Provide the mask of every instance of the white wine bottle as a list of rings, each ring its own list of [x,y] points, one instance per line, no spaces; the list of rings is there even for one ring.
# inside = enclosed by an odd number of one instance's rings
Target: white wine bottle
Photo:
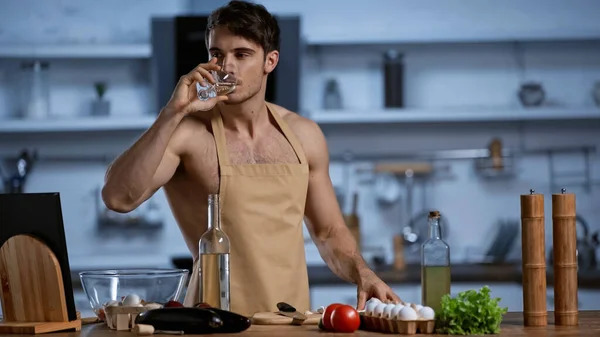
[[[199,269],[200,277],[199,288],[199,295],[200,301],[209,305],[212,307],[230,311],[230,278],[229,267],[230,245],[229,238],[221,228],[220,215],[220,202],[218,194],[210,194],[208,200],[208,229],[201,237],[199,243],[200,264]]]

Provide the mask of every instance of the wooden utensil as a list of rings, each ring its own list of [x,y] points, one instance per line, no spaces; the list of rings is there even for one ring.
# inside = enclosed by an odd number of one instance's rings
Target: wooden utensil
[[[278,314],[288,317],[292,318],[292,325],[302,325],[303,322],[307,319],[306,315],[303,314],[299,312],[292,306],[287,303],[283,302],[278,302],[277,306],[279,310]]]
[[[253,315],[251,319],[253,325],[292,325],[293,318],[281,315],[277,313],[273,312],[260,312]],[[318,325],[320,319],[322,315],[320,314],[307,314],[307,319],[302,322],[302,325]]]
[[[502,141],[498,138],[494,138],[490,143],[488,146],[488,149],[490,153],[490,157],[492,160],[492,165],[493,169],[498,170],[502,170],[504,167],[502,152]]]
[[[412,173],[416,175],[423,174],[429,174],[433,172],[433,167],[431,163],[424,162],[420,163],[418,162],[403,162],[395,163],[379,163],[375,165],[375,172],[386,172],[399,175],[404,175],[408,170],[412,170]]]
[[[406,265],[404,254],[404,237],[400,234],[398,234],[393,237],[393,246],[394,254],[393,265],[393,269],[397,271],[405,271]]]
[[[73,329],[79,331],[81,327],[80,315],[75,310],[61,209],[59,193],[36,193],[34,194],[0,194],[0,214],[2,218],[2,231],[0,231],[0,277],[2,284],[0,295],[4,320],[0,324],[0,334],[38,334]]]
[[[355,192],[353,195],[352,208],[350,214],[344,214],[343,217],[346,225],[355,239],[360,252],[361,243],[360,230],[360,219],[357,213],[358,197],[358,193]]]

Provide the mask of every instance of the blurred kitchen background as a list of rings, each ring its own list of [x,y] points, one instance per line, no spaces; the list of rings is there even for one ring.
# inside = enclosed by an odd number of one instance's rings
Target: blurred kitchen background
[[[551,195],[564,189],[577,195],[580,277],[580,308],[600,309],[600,275],[596,266],[600,208],[600,161],[596,149],[600,142],[600,2],[595,0],[440,0],[304,1],[256,0],[278,16],[282,30],[281,62],[269,83],[267,98],[318,122],[327,138],[331,157],[331,175],[341,207],[360,242],[365,260],[408,302],[420,302],[419,246],[427,234],[427,210],[440,210],[444,237],[449,243],[454,266],[452,292],[488,285],[510,310],[522,310],[520,278],[520,195],[534,191],[545,194],[547,255],[552,249]],[[74,1],[0,0],[0,153],[4,192],[61,192],[70,263],[77,285],[76,271],[109,268],[186,266],[190,256],[161,190],[137,210],[125,215],[106,211],[99,194],[107,164],[141,135],[168,99],[178,77],[208,58],[203,41],[207,14],[227,1],[191,0]],[[330,274],[305,230],[313,306],[356,301],[355,288]],[[81,311],[88,306],[80,288],[75,289]],[[552,289],[549,283],[548,304],[552,306]]]

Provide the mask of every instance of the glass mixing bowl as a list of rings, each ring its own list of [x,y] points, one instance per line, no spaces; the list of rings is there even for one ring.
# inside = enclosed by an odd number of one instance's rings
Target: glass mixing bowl
[[[189,271],[184,269],[114,269],[110,270],[85,271],[79,273],[83,289],[88,299],[93,310],[100,319],[104,320],[102,308],[109,301],[120,301],[126,296],[132,294],[137,294],[143,301],[164,304],[169,301],[178,301],[187,282]]]

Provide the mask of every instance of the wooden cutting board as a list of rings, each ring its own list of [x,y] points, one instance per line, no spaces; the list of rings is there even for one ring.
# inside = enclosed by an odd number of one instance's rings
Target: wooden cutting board
[[[251,319],[253,324],[258,325],[291,325],[293,318],[285,316],[272,312],[261,312],[253,315]],[[320,319],[322,315],[320,314],[311,314],[307,316],[307,320],[303,321],[303,325],[318,325]]]

